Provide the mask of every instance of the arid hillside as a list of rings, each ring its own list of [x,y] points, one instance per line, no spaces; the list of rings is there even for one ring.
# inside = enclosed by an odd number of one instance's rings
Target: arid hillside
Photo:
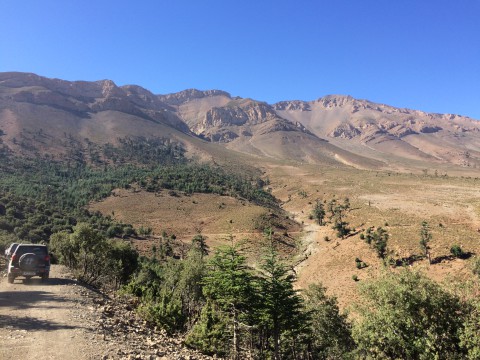
[[[362,238],[368,228],[384,228],[388,234],[387,251],[388,257],[421,269],[430,277],[440,282],[453,280],[462,282],[472,277],[471,266],[480,253],[479,229],[480,225],[480,196],[478,192],[479,178],[369,171],[345,167],[310,165],[295,165],[271,160],[261,160],[257,164],[270,180],[269,186],[289,220],[283,219],[263,208],[233,198],[203,194],[172,196],[167,191],[156,194],[132,190],[119,190],[103,201],[91,205],[90,210],[97,210],[118,220],[131,222],[135,227],[152,227],[155,236],[149,239],[133,241],[139,249],[150,254],[164,231],[169,235],[175,234],[178,240],[188,245],[196,233],[202,232],[211,249],[232,239],[237,242],[244,242],[253,266],[257,263],[267,242],[261,231],[260,221],[277,223],[275,240],[297,272],[297,287],[304,288],[313,283],[321,283],[327,287],[329,293],[337,297],[342,307],[347,308],[358,299],[358,282],[375,277],[381,272],[384,266],[373,247]],[[349,198],[351,206],[344,218],[352,232],[343,239],[338,237],[327,212],[325,225],[319,226],[311,216],[317,200],[327,203],[333,199],[340,201]],[[420,243],[420,231],[423,220],[428,223],[432,236],[430,248],[433,265],[423,258]],[[453,258],[450,249],[455,245],[459,245],[467,255],[465,259]],[[357,258],[367,265],[359,270],[356,265]],[[351,280],[354,275],[359,281]]]
[[[90,148],[107,144],[117,144],[119,139],[127,137],[162,137],[181,143],[192,157],[220,161],[230,156],[223,145],[216,144],[238,139],[235,143],[228,147],[248,155],[261,156],[272,156],[280,159],[285,158],[296,161],[323,161],[336,163],[335,155],[339,153],[355,162],[356,156],[337,148],[305,130],[300,126],[277,116],[270,106],[249,100],[233,99],[225,92],[189,90],[177,94],[165,95],[156,95],[138,86],[130,85],[119,87],[109,80],[93,82],[76,81],[72,82],[56,79],[50,79],[27,73],[1,73],[0,78],[0,127],[2,143],[16,153],[26,155],[48,154],[49,156],[68,157],[74,153],[83,157],[88,162],[92,152]],[[226,105],[231,111],[220,108],[217,112],[215,106]],[[305,142],[300,152],[298,142]],[[377,166],[380,162],[373,162],[371,166]],[[278,139],[270,142],[266,138]],[[369,159],[363,159],[367,164]]]
[[[168,138],[183,144],[191,155],[204,159],[220,161],[231,156],[249,156],[305,163],[356,167],[360,169],[392,170],[405,172],[435,169],[440,173],[474,173],[480,162],[480,126],[475,120],[458,115],[425,113],[421,111],[397,108],[345,96],[329,95],[314,101],[283,101],[272,105],[247,98],[233,97],[226,92],[218,90],[201,91],[193,89],[166,95],[156,95],[137,85],[116,86],[110,79],[92,82],[51,79],[28,73],[0,73],[0,127],[2,143],[16,153],[33,154],[65,155],[73,151],[85,151],[92,144],[116,144],[119,138],[140,136]]]
[[[278,103],[273,106],[279,115],[292,121],[297,121],[318,136],[328,139],[336,145],[371,158],[385,161],[391,165],[408,167],[409,162],[427,162],[433,164],[451,164],[467,167],[475,167],[479,166],[480,147],[479,136],[480,126],[478,122],[468,117],[450,114],[435,114],[414,110],[397,108],[364,100],[358,100],[348,96],[340,96],[330,95],[311,102],[295,101],[287,101]]]
[[[324,329],[345,327],[346,341],[332,359],[357,349],[352,342],[369,303],[364,289],[389,277],[395,281],[394,287],[380,293],[390,295],[404,284],[408,291],[394,300],[421,297],[436,299],[401,281],[406,276],[421,278],[434,294],[443,294],[474,314],[469,304],[477,302],[480,243],[480,127],[475,120],[459,116],[433,114],[381,105],[344,96],[328,96],[312,102],[288,101],[272,104],[235,97],[221,90],[200,91],[192,89],[173,94],[157,95],[135,85],[117,86],[111,81],[71,82],[21,73],[2,73],[0,77],[0,249],[14,242],[48,243],[53,259],[70,268],[75,279],[61,267],[53,266],[49,284],[30,282],[31,272],[7,276],[0,285],[5,291],[0,300],[9,314],[1,314],[0,323],[7,325],[1,335],[6,341],[0,352],[13,359],[12,349],[23,346],[28,355],[36,350],[31,344],[47,344],[46,355],[73,350],[78,358],[138,358],[197,359],[227,356],[214,342],[211,349],[197,339],[214,339],[219,333],[224,345],[239,320],[230,315],[232,301],[241,300],[238,310],[247,313],[242,348],[255,350],[264,344],[262,318],[272,309],[297,319],[279,338],[288,339],[301,322],[306,339]],[[451,319],[464,321],[457,326],[466,330],[470,313],[444,309],[442,301],[421,327],[431,324],[437,313],[446,310]],[[329,327],[311,322],[321,320],[341,319],[343,325]],[[65,348],[55,344],[56,335],[60,340],[80,338]],[[59,301],[63,304],[51,319],[45,311]],[[77,278],[98,290],[88,292],[78,285]],[[286,308],[276,304],[276,299],[295,299]],[[36,341],[24,346],[26,332],[35,334]],[[422,306],[410,318],[425,316]],[[440,331],[452,337],[457,331]],[[323,313],[326,303],[333,312]],[[112,295],[114,302],[97,289]],[[380,306],[369,309],[378,314]]]
[[[401,109],[344,96],[328,96],[312,102],[286,101],[271,105],[250,99],[238,98],[220,90],[202,91],[192,89],[169,95],[156,95],[136,85],[117,86],[111,81],[71,82],[22,73],[1,73],[0,78],[0,138],[4,150],[20,155],[73,159],[106,166],[107,162],[95,162],[98,146],[117,143],[124,137],[162,138],[182,144],[189,157],[243,173],[254,168],[269,183],[264,187],[280,200],[278,213],[238,198],[209,194],[170,195],[167,190],[152,192],[118,189],[108,198],[90,205],[90,210],[97,210],[119,221],[152,228],[157,236],[165,231],[187,244],[198,231],[204,233],[210,245],[214,246],[232,235],[238,240],[247,239],[256,248],[263,235],[259,220],[272,221],[280,225],[275,229],[287,253],[298,255],[291,263],[298,266],[300,285],[322,280],[345,305],[356,288],[351,276],[368,277],[382,263],[360,237],[370,227],[384,227],[390,235],[388,253],[399,260],[418,255],[419,227],[424,220],[430,224],[434,238],[430,251],[439,261],[426,269],[435,279],[468,272],[469,260],[454,260],[449,257],[451,246],[458,244],[473,256],[480,252],[477,230],[480,226],[478,188],[480,148],[480,126],[475,120],[455,115],[430,114],[415,110]],[[315,201],[328,201],[335,198],[350,198],[353,207],[346,216],[352,231],[348,238],[337,240],[331,224],[318,227],[310,217]],[[361,271],[355,268],[356,257],[370,265]],[[137,243],[146,252],[151,251],[153,243]],[[425,265],[424,259],[411,265]]]

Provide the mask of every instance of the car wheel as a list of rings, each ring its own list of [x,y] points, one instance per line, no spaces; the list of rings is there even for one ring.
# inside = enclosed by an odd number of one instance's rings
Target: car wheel
[[[7,280],[8,278],[8,283],[13,283],[15,278],[15,277],[9,274]]]
[[[49,274],[47,274],[49,273],[45,274],[41,277],[41,281],[45,283],[46,282],[47,282],[49,278]]]

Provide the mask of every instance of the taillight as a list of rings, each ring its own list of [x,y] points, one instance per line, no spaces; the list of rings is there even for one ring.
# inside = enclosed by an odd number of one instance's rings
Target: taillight
[[[14,254],[13,256],[12,254],[11,260],[12,262],[16,260],[17,256]]]
[[[45,257],[45,261],[48,261],[46,262],[50,261],[50,256],[48,255],[46,256]]]

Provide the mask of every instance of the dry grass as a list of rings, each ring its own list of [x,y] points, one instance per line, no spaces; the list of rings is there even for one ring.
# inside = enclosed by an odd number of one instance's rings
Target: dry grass
[[[300,227],[290,223],[286,224],[290,243],[283,248],[287,253],[296,254],[290,258],[296,266],[298,278],[297,286],[302,288],[311,283],[323,282],[331,294],[337,296],[342,307],[347,307],[357,296],[357,283],[351,278],[355,274],[361,281],[376,276],[384,266],[372,248],[360,239],[361,230],[371,226],[386,228],[390,236],[388,247],[391,257],[399,259],[420,253],[419,236],[421,222],[426,219],[432,231],[431,251],[434,258],[448,256],[452,244],[458,244],[466,251],[476,254],[480,254],[480,242],[477,230],[480,226],[480,194],[478,187],[480,180],[473,178],[435,177],[366,171],[345,167],[303,165],[297,166],[290,163],[256,162],[260,167],[270,179],[273,194],[282,201],[282,206],[298,224],[303,224],[302,246],[296,249],[292,246],[300,237]],[[262,235],[255,227],[256,220],[268,210],[241,200],[222,196],[202,194],[171,196],[166,192],[158,194],[118,190],[115,195],[100,203],[92,205],[92,209],[100,211],[137,226],[152,227],[157,235],[165,231],[188,243],[198,231],[205,235],[210,246],[214,247],[226,242],[231,234],[237,242],[247,238],[251,254],[257,259],[265,242]],[[358,233],[343,240],[337,239],[330,225],[319,227],[309,217],[316,199],[329,200],[334,197],[351,199],[352,209],[346,219]],[[472,260],[458,260],[446,259],[441,262],[430,266],[423,260],[415,262],[412,266],[424,268],[425,273],[436,280],[455,279],[463,280],[471,274],[469,264]],[[355,258],[359,258],[369,266],[360,270],[356,268]],[[324,241],[326,235],[331,241]]]
[[[473,178],[433,177],[405,174],[381,173],[344,168],[306,166],[276,165],[268,167],[275,195],[284,201],[284,209],[296,215],[295,219],[305,224],[304,249],[298,260],[304,260],[298,268],[299,277],[298,286],[303,287],[315,282],[321,282],[337,297],[342,306],[348,306],[356,297],[357,282],[352,280],[352,275],[357,275],[360,281],[376,276],[383,265],[374,252],[360,237],[361,230],[371,226],[386,228],[390,236],[388,246],[391,256],[398,259],[420,253],[419,240],[420,223],[425,220],[429,223],[433,237],[431,244],[432,258],[450,256],[450,247],[457,243],[466,251],[476,254],[480,254],[480,240],[477,230],[480,226],[480,193],[478,189],[480,180]],[[337,239],[330,226],[316,226],[308,217],[316,199],[329,200],[334,197],[341,199],[348,196],[353,207],[346,220],[360,233],[343,240]],[[469,267],[470,260],[446,260],[430,266],[424,260],[415,262],[412,266],[424,268],[425,273],[435,280],[456,279],[462,280],[471,275]],[[367,268],[358,270],[355,263],[355,257],[369,264]],[[326,235],[332,241],[324,241]]]
[[[188,244],[195,235],[199,233],[207,237],[207,244],[212,248],[230,241],[231,237],[236,242],[245,242],[248,249],[254,259],[258,260],[259,251],[265,244],[265,239],[259,227],[262,217],[272,218],[286,229],[277,234],[279,242],[285,253],[292,253],[296,251],[295,244],[302,228],[292,221],[284,218],[279,214],[274,214],[268,209],[250,203],[244,200],[211,194],[195,194],[187,196],[178,192],[173,196],[166,191],[157,194],[141,191],[119,189],[110,197],[99,203],[92,204],[90,209],[111,216],[120,221],[130,223],[136,227],[152,228],[154,236],[158,237],[165,231],[169,236],[174,234],[179,241]],[[136,240],[136,245],[144,254],[148,254],[156,240]],[[286,231],[287,237],[282,233]]]

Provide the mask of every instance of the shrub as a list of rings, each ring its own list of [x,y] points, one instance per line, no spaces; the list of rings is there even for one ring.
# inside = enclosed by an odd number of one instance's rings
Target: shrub
[[[353,349],[354,343],[351,334],[351,326],[347,319],[347,315],[340,312],[336,298],[328,296],[325,289],[322,285],[312,284],[303,293],[305,298],[306,310],[310,315],[310,319],[311,353],[312,357],[307,357],[313,359],[345,359],[348,352]]]
[[[228,318],[213,302],[208,302],[203,308],[199,320],[192,330],[186,338],[185,343],[189,346],[197,349],[206,354],[212,355],[216,354],[220,356],[225,356],[229,353]]]
[[[50,249],[55,255],[61,263],[69,267],[79,279],[91,285],[106,286],[117,288],[119,284],[125,283],[137,268],[138,264],[137,260],[138,256],[137,252],[127,243],[112,241],[108,240],[90,226],[84,223],[75,226],[73,234],[62,232],[53,234],[50,239]]]
[[[363,298],[357,305],[356,311],[359,316],[353,330],[353,335],[358,347],[357,351],[365,359],[453,359],[462,358],[462,350],[459,345],[459,334],[463,327],[466,311],[459,298],[443,289],[438,284],[419,273],[405,269],[398,272],[386,272],[376,280],[364,282],[360,287],[360,292]]]
[[[450,248],[450,252],[454,257],[458,258],[462,258],[465,256],[465,252],[462,249],[457,243]]]
[[[357,269],[362,269],[368,266],[367,265],[367,264],[360,259],[358,258],[356,258],[355,261]]]

